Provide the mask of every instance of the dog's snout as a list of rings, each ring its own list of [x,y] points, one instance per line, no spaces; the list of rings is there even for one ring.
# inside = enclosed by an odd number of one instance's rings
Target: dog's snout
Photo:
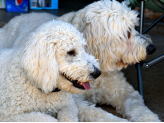
[[[90,77],[91,76],[95,79],[99,77],[101,74],[101,72],[98,68],[94,67],[94,72],[90,73]]]
[[[156,49],[156,48],[153,44],[149,44],[146,48],[147,54],[149,55],[154,53]]]

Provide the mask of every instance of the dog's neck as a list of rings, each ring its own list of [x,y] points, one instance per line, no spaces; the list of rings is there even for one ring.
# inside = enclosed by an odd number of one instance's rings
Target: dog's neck
[[[87,24],[83,22],[83,19],[86,17],[84,17],[86,13],[85,10],[86,9],[82,9],[80,10],[76,11],[78,12],[71,12],[67,14],[61,16],[57,19],[68,22],[72,24],[81,32],[83,32],[83,27],[85,27],[84,24]]]

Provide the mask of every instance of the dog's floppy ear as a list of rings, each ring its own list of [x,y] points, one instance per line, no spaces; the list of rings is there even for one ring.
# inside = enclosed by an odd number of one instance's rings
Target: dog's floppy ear
[[[96,57],[99,61],[101,66],[101,70],[108,69],[108,66],[110,61],[107,55],[105,55],[110,53],[110,49],[108,47],[110,40],[110,34],[106,28],[108,28],[108,24],[106,20],[106,17],[105,19],[103,14],[103,17],[96,8],[96,11],[94,6],[90,6],[94,8],[90,8],[89,7],[90,11],[86,11],[84,18],[86,24],[84,28],[83,33],[88,42],[88,44],[87,46],[90,53]],[[101,52],[105,52],[105,54],[103,53]]]
[[[35,34],[35,33],[27,40],[29,40],[26,45],[23,53],[22,60],[21,58],[23,67],[27,74],[27,78],[31,80],[29,81],[38,88],[39,88],[45,92],[46,93],[50,92],[55,88],[56,88],[58,76],[58,65],[55,56],[55,43],[47,40],[52,40],[52,37],[42,33],[40,34]]]

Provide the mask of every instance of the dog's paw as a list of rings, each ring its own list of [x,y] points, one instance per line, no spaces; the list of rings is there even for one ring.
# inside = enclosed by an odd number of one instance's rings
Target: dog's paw
[[[160,120],[156,114],[150,113],[145,113],[147,114],[143,114],[137,117],[129,119],[131,120],[129,121],[138,122],[160,122]]]
[[[136,122],[160,122],[160,120],[157,114],[156,114],[152,112],[147,108],[143,107],[146,109],[144,109],[141,111],[142,110],[137,110],[136,108],[135,112],[133,109],[133,114],[131,111],[131,115],[128,115],[131,117],[127,118],[131,121]]]

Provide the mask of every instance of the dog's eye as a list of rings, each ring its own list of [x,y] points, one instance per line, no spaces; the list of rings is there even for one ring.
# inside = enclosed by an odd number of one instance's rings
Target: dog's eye
[[[66,53],[71,56],[75,56],[76,55],[76,51],[75,50],[71,50]]]

